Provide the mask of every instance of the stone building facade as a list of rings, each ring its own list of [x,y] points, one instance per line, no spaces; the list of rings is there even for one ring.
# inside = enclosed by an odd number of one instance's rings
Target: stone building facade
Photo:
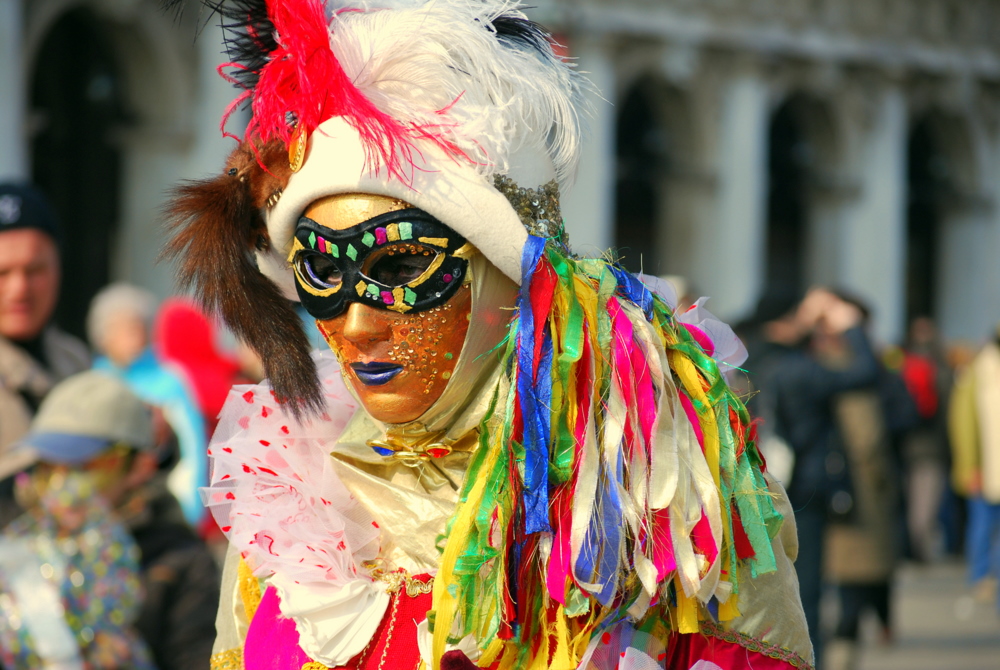
[[[577,250],[590,253],[616,244],[626,264],[652,273],[684,275],[720,316],[743,318],[766,291],[825,282],[855,292],[874,304],[879,337],[896,341],[913,315],[932,314],[950,339],[981,340],[1000,316],[1000,0],[534,0],[533,17],[553,28],[599,89],[576,188],[564,200],[567,225]],[[163,236],[157,225],[163,194],[179,179],[214,173],[232,142],[219,135],[218,120],[234,93],[214,72],[222,58],[217,31],[192,7],[179,18],[162,14],[156,0],[0,0],[0,177],[33,177],[53,193],[70,225],[77,308],[93,287],[78,280],[128,279],[167,295],[172,289],[172,270],[154,263]]]
[[[556,0],[540,3],[544,21],[556,26],[583,70],[590,71],[610,105],[602,102],[573,204],[567,207],[570,231],[597,248],[618,242],[626,261],[649,271],[687,276],[697,293],[712,296],[711,307],[732,320],[749,314],[764,291],[822,283],[842,287],[873,303],[878,334],[887,341],[900,338],[910,317],[933,315],[949,339],[982,340],[1000,319],[1000,3],[992,0]]]

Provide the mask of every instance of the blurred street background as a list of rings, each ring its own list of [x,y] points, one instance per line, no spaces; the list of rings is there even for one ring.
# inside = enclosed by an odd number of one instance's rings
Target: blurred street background
[[[899,587],[897,592],[898,614],[896,639],[892,645],[883,645],[874,629],[868,630],[860,660],[860,670],[936,670],[946,668],[969,670],[993,670],[1000,658],[1000,637],[997,633],[1000,618],[992,604],[976,600],[966,587],[964,566],[952,561],[932,566],[907,565],[900,570],[897,577]]]

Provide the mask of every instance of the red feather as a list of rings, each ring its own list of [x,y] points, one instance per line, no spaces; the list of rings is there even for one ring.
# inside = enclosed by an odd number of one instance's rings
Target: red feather
[[[449,123],[421,126],[403,123],[379,109],[352,82],[330,47],[330,32],[323,0],[267,0],[267,11],[273,25],[278,46],[268,55],[269,61],[261,70],[252,92],[252,118],[247,126],[246,138],[263,142],[278,138],[287,145],[298,127],[308,134],[331,117],[342,116],[357,130],[366,149],[368,166],[377,170],[384,165],[389,175],[408,184],[412,179],[414,154],[420,153],[413,142],[417,139],[433,141],[450,157],[473,160],[442,133]],[[226,117],[250,94],[249,90],[229,107]],[[223,67],[243,67],[235,63]]]

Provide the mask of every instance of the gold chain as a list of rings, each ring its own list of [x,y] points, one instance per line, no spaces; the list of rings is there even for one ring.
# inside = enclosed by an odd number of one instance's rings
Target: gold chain
[[[370,573],[371,577],[375,580],[386,584],[386,592],[392,594],[396,593],[405,587],[405,591],[408,597],[414,598],[420,595],[424,595],[432,592],[433,588],[433,577],[425,582],[415,579],[404,571],[386,572],[380,568],[372,567]]]

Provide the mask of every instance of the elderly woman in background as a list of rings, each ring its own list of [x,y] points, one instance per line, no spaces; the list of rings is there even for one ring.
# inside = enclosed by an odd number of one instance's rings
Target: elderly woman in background
[[[204,517],[204,508],[198,494],[198,487],[207,484],[207,433],[204,421],[182,372],[158,359],[153,350],[151,339],[152,326],[157,306],[156,298],[149,291],[124,283],[116,283],[105,288],[95,296],[88,314],[87,327],[90,343],[98,354],[93,368],[121,377],[141,399],[153,407],[157,438],[164,460],[170,460],[174,438],[179,452],[179,462],[173,467],[168,482],[169,488],[181,504],[186,520],[194,526]]]

